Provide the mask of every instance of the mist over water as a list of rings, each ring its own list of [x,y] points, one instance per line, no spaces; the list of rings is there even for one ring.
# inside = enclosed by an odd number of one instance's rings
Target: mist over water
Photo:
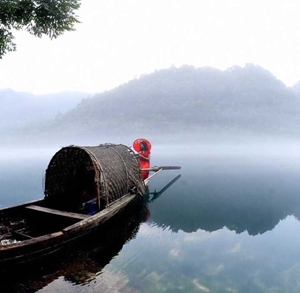
[[[58,149],[54,148],[17,148],[11,147],[13,148],[1,148],[0,155],[1,168],[0,169],[0,207],[4,207],[22,203],[43,197],[43,183],[45,171],[52,156]]]

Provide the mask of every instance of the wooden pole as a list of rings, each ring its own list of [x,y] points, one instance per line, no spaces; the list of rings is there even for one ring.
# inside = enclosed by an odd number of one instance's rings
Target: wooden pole
[[[181,166],[153,166],[155,167],[147,168],[142,168],[139,170],[144,171],[151,171],[156,172],[160,170],[176,170],[181,169]]]

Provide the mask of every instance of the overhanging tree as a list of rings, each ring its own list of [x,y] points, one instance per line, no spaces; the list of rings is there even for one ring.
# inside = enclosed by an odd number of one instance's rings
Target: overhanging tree
[[[7,52],[16,50],[16,45],[14,42],[13,30],[25,30],[38,37],[45,35],[49,36],[51,39],[59,36],[65,32],[74,30],[74,25],[79,22],[74,12],[80,7],[80,0],[0,0],[0,60]]]

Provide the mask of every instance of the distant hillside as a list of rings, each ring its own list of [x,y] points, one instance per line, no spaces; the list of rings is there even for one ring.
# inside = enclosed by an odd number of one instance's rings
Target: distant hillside
[[[146,134],[153,133],[180,134],[188,132],[214,131],[219,130],[230,132],[237,131],[247,131],[265,134],[297,134],[300,126],[300,104],[299,91],[287,87],[268,71],[258,66],[249,64],[242,68],[237,66],[224,71],[211,68],[195,68],[191,66],[174,67],[156,72],[131,81],[114,89],[83,100],[76,108],[54,119],[49,127],[54,133],[81,136],[107,134],[123,134],[142,133]]]
[[[112,90],[89,97],[83,93],[64,93],[41,96],[36,96],[26,93],[20,93],[9,90],[0,90],[0,138],[1,142],[11,145],[14,141],[36,143],[51,143],[55,140],[61,144],[92,140],[96,142],[111,141],[124,141],[124,137],[131,140],[138,136],[144,136],[161,141],[161,137],[183,140],[195,139],[199,136],[215,134],[236,135],[240,137],[245,134],[269,136],[276,136],[299,137],[300,121],[300,83],[290,89],[268,71],[258,66],[248,64],[243,68],[236,66],[223,71],[207,67],[203,68],[195,68],[191,66],[173,67],[168,69],[160,70],[131,81]]]
[[[54,118],[58,114],[64,113],[74,108],[83,98],[87,97],[87,94],[75,92],[66,92],[43,95],[35,95],[28,93],[14,91],[10,89],[6,89],[4,90],[0,90],[0,129],[1,133],[19,128],[24,128],[44,122]]]

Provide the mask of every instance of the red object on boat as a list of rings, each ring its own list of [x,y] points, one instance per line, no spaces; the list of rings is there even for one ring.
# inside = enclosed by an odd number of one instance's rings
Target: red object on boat
[[[140,139],[136,139],[133,144],[133,148],[137,151],[139,155],[140,167],[141,169],[146,168],[150,168],[150,157],[151,143],[147,140],[143,138],[138,138]],[[147,179],[149,175],[149,171],[141,171],[141,177],[143,180]]]

